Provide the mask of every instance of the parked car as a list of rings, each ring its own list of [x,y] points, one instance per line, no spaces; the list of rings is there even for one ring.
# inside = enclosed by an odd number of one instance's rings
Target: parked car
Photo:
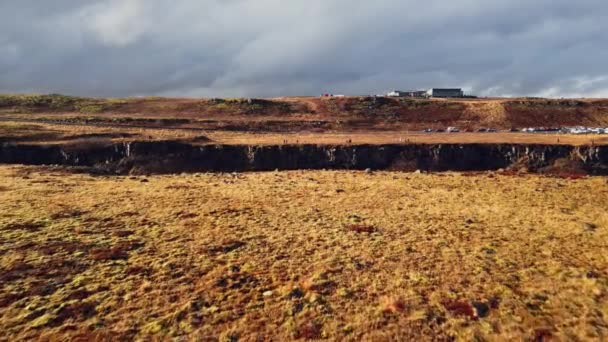
[[[428,133],[432,133],[434,130],[430,128],[427,128],[423,130],[423,132]]]
[[[458,128],[454,127],[448,127],[447,130],[448,133],[456,133],[461,131]]]

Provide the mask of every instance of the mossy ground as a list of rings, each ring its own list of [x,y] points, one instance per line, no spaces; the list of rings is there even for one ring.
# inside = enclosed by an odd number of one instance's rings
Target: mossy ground
[[[518,177],[491,174],[419,174],[380,172],[374,173],[334,171],[227,174],[200,174],[146,177],[96,177],[40,167],[1,166],[0,175],[0,329],[7,340],[48,338],[123,339],[180,336],[196,340],[260,340],[320,339],[353,340],[437,339],[455,337],[462,339],[515,340],[553,336],[566,340],[602,340],[608,336],[608,186],[604,177],[569,180],[529,175]]]

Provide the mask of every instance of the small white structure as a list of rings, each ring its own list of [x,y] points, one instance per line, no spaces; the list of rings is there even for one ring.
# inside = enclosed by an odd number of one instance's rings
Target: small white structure
[[[394,90],[386,94],[387,97],[405,97],[407,94],[408,93],[404,91]]]

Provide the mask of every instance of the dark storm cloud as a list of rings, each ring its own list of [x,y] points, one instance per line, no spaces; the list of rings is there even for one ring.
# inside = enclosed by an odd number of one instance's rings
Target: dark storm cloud
[[[0,5],[0,92],[56,92],[85,95],[112,96],[157,95],[200,96],[269,96],[307,94],[314,95],[326,91],[351,94],[375,93],[391,89],[460,86],[482,95],[608,96],[608,34],[608,3],[603,0],[550,0],[525,1],[521,0],[391,1],[357,2],[341,0],[182,0],[104,0],[92,1],[70,0],[5,0]]]

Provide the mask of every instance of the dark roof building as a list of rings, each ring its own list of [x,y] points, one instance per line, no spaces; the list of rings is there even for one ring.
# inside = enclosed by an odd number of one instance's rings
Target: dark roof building
[[[460,98],[464,96],[464,93],[462,89],[458,88],[432,88],[426,92],[427,97],[442,98]]]

